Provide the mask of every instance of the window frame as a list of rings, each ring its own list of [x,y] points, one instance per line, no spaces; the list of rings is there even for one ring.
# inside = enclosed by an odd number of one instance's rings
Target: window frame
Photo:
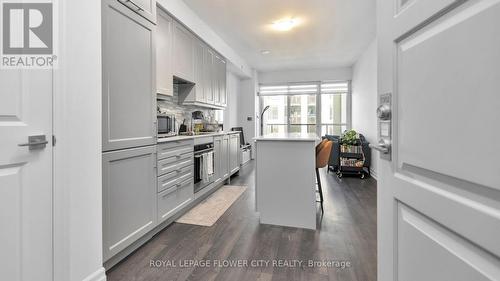
[[[323,81],[291,82],[285,83],[271,83],[259,84],[259,91],[257,92],[257,96],[259,107],[259,113],[262,112],[264,103],[263,98],[267,96],[286,96],[286,118],[287,124],[271,124],[276,125],[286,126],[286,131],[290,133],[290,127],[293,125],[307,126],[314,125],[316,126],[316,134],[321,137],[323,126],[344,126],[349,131],[352,127],[352,85],[351,80],[325,80]],[[321,117],[322,107],[322,96],[330,93],[322,93],[321,84],[330,84],[334,83],[347,83],[347,92],[343,93],[338,93],[339,95],[346,94],[346,123],[323,123]],[[291,108],[290,103],[290,97],[295,96],[302,96],[305,95],[316,95],[316,124],[312,124],[306,123],[302,124],[291,124],[290,119],[290,112]],[[297,86],[300,85],[316,85],[316,91],[311,93],[307,92],[295,93],[289,93],[291,92],[276,94],[260,94],[261,87],[284,87]]]

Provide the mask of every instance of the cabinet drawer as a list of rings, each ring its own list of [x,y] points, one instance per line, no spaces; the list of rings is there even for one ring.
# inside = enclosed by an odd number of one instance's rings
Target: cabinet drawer
[[[171,157],[175,157],[179,158],[184,154],[188,153],[192,153],[194,149],[193,146],[189,146],[185,147],[184,146],[180,147],[168,149],[165,149],[159,150],[157,154],[158,160],[167,158]]]
[[[164,174],[172,172],[180,168],[193,165],[193,153],[188,153],[179,158],[175,157],[172,157],[168,158],[158,161],[158,176],[164,175]]]
[[[178,187],[177,191],[177,195],[179,208],[182,208],[194,198],[194,184],[192,179],[188,179],[190,180],[185,181]]]
[[[176,149],[180,149],[181,147],[185,148],[186,147],[190,147],[192,152],[194,149],[194,143],[193,139],[187,139],[185,140],[181,140],[173,141],[162,143],[158,143],[158,152],[157,150],[158,155],[158,159],[166,158],[164,157],[166,156],[162,156],[162,154],[174,148]]]
[[[177,186],[168,189],[158,194],[157,202],[158,208],[158,219],[160,223],[172,216],[175,212],[179,210],[188,204],[193,198],[193,186],[192,179],[188,179]]]
[[[158,178],[157,189],[159,193],[186,180],[190,178],[191,180],[193,177],[193,167],[190,165],[182,168],[179,168]]]

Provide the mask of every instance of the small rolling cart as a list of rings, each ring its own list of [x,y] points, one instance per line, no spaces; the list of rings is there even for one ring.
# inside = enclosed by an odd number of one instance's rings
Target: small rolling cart
[[[354,130],[346,130],[339,141],[338,152],[339,150],[337,164],[338,164],[337,175],[340,179],[345,175],[359,175],[363,180],[367,174],[370,175],[370,167],[371,153],[369,148],[369,144],[363,136]]]
[[[342,178],[345,174],[352,175],[359,175],[361,179],[364,179],[369,171],[364,167],[365,161],[365,156],[361,145],[340,145],[339,162],[339,166],[337,172],[338,178]]]

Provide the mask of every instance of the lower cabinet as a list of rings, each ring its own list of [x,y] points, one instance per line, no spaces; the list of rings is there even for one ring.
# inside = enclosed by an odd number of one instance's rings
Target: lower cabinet
[[[214,181],[216,184],[220,182],[223,178],[223,174],[221,170],[222,166],[221,165],[223,155],[222,152],[222,141],[223,137],[221,136],[216,136],[218,137],[214,137],[214,172],[215,176]]]
[[[239,134],[233,134],[229,135],[229,168],[230,174],[232,174],[238,171],[240,167],[240,158],[239,160],[240,154],[240,138]]]
[[[173,216],[179,211],[190,204],[194,199],[193,157],[194,140],[184,140],[164,143],[154,146],[150,146],[106,152],[102,155],[103,183],[103,249],[104,262],[108,260],[129,246],[157,226]],[[239,170],[240,144],[239,133],[214,137],[214,167],[216,176],[215,183],[220,182]]]
[[[230,149],[229,135],[225,135],[223,136],[222,145],[222,155],[221,170],[223,174],[223,178],[229,177],[230,172],[229,167],[229,147]]]
[[[156,146],[149,146],[140,148],[128,149],[104,153],[102,158],[103,178],[103,252],[105,261],[121,251],[155,227],[156,221],[156,160]]]
[[[158,163],[157,204],[157,208],[158,224],[162,223],[175,214],[194,199],[193,157],[194,143],[192,139],[185,141],[176,141],[164,143],[158,145]]]
[[[216,184],[229,176],[229,165],[228,167],[229,155],[228,153],[229,149],[229,136],[225,135],[221,136],[214,137],[214,160],[215,174],[216,176],[214,181]]]
[[[186,206],[190,202],[193,200],[194,196],[193,178],[191,177],[181,182],[170,188],[165,190],[158,194],[157,202],[158,204],[158,217],[159,223],[163,222],[169,218],[179,210]]]

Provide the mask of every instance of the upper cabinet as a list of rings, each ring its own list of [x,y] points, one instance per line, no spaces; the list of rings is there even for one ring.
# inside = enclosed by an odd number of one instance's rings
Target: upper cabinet
[[[200,102],[205,103],[207,102],[204,89],[205,89],[206,78],[207,74],[204,68],[204,54],[206,47],[204,43],[200,40],[194,40],[194,59],[193,63],[194,73],[194,80],[195,86],[193,90],[195,95],[194,100]]]
[[[226,106],[227,102],[226,89],[226,62],[223,57],[218,54],[199,39],[195,38],[194,43],[194,60],[193,64],[194,72],[194,87],[185,88],[179,91],[179,99],[182,104],[202,106],[211,108],[222,109]]]
[[[133,11],[138,14],[145,18],[154,23],[156,22],[156,0],[109,0],[112,1],[117,1],[121,3],[126,6]]]
[[[215,92],[215,104],[220,106],[224,106],[225,107],[227,103],[226,88],[226,63],[224,59],[220,56],[216,54],[214,61],[214,72],[217,76],[215,80],[217,87],[216,85]]]
[[[173,65],[172,54],[173,40],[172,36],[173,24],[173,19],[168,15],[159,9],[158,8],[156,46],[156,82],[156,90],[158,94],[169,96],[173,96]]]
[[[216,76],[214,72],[214,58],[215,56],[213,50],[207,47],[204,52],[204,64],[203,66],[205,75],[205,79],[204,90],[206,99],[206,103],[210,104],[214,104],[215,102],[214,96],[215,92],[215,80]]]
[[[221,109],[225,108],[227,104],[226,85],[226,63],[225,59],[185,27],[160,9],[158,9],[157,30],[157,46],[156,50],[157,56],[157,85],[156,90],[158,94],[170,96],[173,95],[173,77],[195,84],[183,84],[179,89],[179,102],[185,105],[194,105],[212,108]]]
[[[103,2],[103,32],[102,36],[103,42],[103,61],[102,116],[103,122],[102,133],[103,141],[102,145],[103,151],[112,150],[156,144],[156,123],[155,66],[155,47],[154,24],[140,16],[116,1]]]
[[[194,59],[194,53],[193,49],[194,43],[194,38],[193,34],[184,27],[178,22],[174,22],[173,27],[173,58],[174,66],[173,64],[174,76],[182,79],[187,81],[194,82],[194,67],[193,63]]]

